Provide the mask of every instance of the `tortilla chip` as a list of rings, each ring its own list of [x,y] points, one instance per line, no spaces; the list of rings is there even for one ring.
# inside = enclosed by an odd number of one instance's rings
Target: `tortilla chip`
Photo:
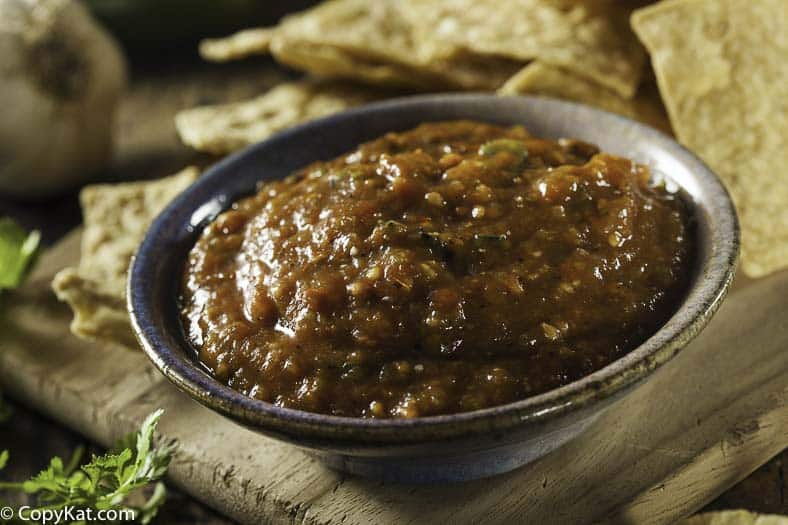
[[[225,62],[244,58],[255,55],[265,55],[269,53],[270,43],[274,33],[274,28],[254,28],[243,30],[224,38],[202,40],[199,45],[199,52],[202,58],[211,62]]]
[[[732,511],[714,512],[701,514],[690,517],[680,522],[680,525],[788,525],[788,517],[784,516],[774,515],[758,514],[743,510],[730,510]]]
[[[377,2],[369,2],[365,0],[330,0],[311,9],[285,17],[276,30],[275,40],[282,41],[288,40],[332,47],[351,52],[362,59],[404,64],[413,63],[414,59],[413,54],[416,48],[412,38],[410,25],[400,16],[396,0],[384,0]]]
[[[742,269],[750,277],[760,277],[788,266],[788,179],[784,172],[788,163],[788,81],[788,11],[783,0],[761,0],[750,2],[734,0],[669,0],[634,12],[632,26],[650,52],[660,91],[678,139],[708,163],[725,182],[737,205],[742,227]]]
[[[260,141],[281,130],[299,123],[331,114],[383,97],[383,93],[366,88],[334,83],[299,81],[278,85],[263,95],[244,102],[198,107],[177,113],[175,120],[177,130],[182,141],[195,149],[216,154],[225,154]]]
[[[306,42],[275,39],[272,44],[272,52],[278,61],[296,69],[308,72],[313,75],[330,79],[351,80],[376,86],[407,88],[428,89],[436,84],[435,78],[422,72],[412,70],[407,67],[397,64],[366,60],[346,52],[339,48]]]
[[[74,317],[70,325],[70,329],[72,333],[82,338],[118,344],[125,347],[133,348],[137,346],[136,340],[131,330],[129,318],[126,308],[125,293],[122,297],[103,289],[99,282],[83,276],[78,268],[68,267],[59,272],[53,281],[53,288],[59,300],[68,303],[74,313]]]
[[[514,0],[507,2],[492,0],[401,0],[401,11],[416,29],[414,40],[425,42],[436,41],[444,44],[444,49],[462,48],[477,54],[505,57],[519,61],[538,60],[542,63],[560,67],[612,89],[625,97],[632,97],[640,80],[645,56],[642,48],[628,26],[629,8],[621,3],[609,0],[590,0],[582,3],[572,0]],[[435,48],[432,55],[441,51]]]
[[[286,17],[277,29],[271,43],[271,52],[277,60],[293,67],[326,77],[352,79],[370,83],[422,89],[440,88],[461,89],[495,89],[518,68],[518,64],[506,58],[480,60],[465,53],[456,53],[426,45],[414,39],[413,25],[402,15],[402,3],[398,0],[381,0],[374,2],[363,0],[333,0],[301,13]]]
[[[640,87],[635,97],[629,100],[615,92],[563,69],[551,66],[535,61],[524,68],[505,83],[497,92],[502,95],[531,94],[553,97],[587,104],[643,122],[670,134],[672,130],[655,84],[646,84]]]
[[[196,179],[199,170],[191,167],[169,177],[152,181],[87,186],[82,190],[80,198],[84,216],[84,228],[82,236],[81,257],[78,267],[66,268],[57,274],[53,281],[53,289],[60,300],[68,303],[76,314],[71,324],[71,332],[82,338],[105,341],[135,348],[137,344],[130,327],[125,298],[126,279],[129,262],[151,222],[168,203]]]

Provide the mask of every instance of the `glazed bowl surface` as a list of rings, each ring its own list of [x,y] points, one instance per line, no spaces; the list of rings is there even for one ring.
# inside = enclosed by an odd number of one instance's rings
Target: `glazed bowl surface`
[[[734,206],[720,181],[700,160],[669,137],[643,124],[582,105],[538,97],[502,97],[485,94],[446,94],[402,98],[366,106],[295,127],[220,161],[172,202],[153,222],[131,265],[128,283],[128,307],[134,330],[145,353],[168,379],[197,401],[247,427],[306,449],[334,468],[358,474],[403,482],[433,482],[469,480],[511,470],[550,452],[579,434],[615,401],[620,399],[686,346],[706,324],[722,302],[734,275],[739,247],[739,230]],[[280,407],[242,395],[217,381],[201,366],[181,327],[177,301],[179,282],[186,256],[203,227],[239,198],[252,193],[259,182],[283,177],[313,161],[331,159],[389,131],[404,131],[425,121],[468,119],[506,125],[523,124],[535,137],[572,137],[598,145],[603,151],[634,159],[678,185],[691,206],[696,230],[696,252],[689,290],[672,317],[642,345],[605,367],[570,384],[513,403],[470,412],[410,419],[367,419],[330,416]]]

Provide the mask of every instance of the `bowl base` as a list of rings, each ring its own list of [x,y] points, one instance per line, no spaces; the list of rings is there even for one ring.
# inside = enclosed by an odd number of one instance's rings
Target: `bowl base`
[[[505,473],[526,465],[557,449],[584,431],[602,413],[600,412],[532,439],[487,448],[472,452],[465,449],[457,453],[410,456],[347,455],[315,450],[306,450],[307,454],[318,459],[331,469],[346,473],[395,483],[410,484],[432,484],[465,482]]]

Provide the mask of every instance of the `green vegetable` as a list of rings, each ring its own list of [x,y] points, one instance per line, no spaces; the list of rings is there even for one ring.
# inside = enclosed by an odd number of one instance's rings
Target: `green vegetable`
[[[139,431],[123,438],[115,449],[102,456],[93,456],[89,463],[78,467],[82,451],[77,450],[66,466],[58,456],[52,459],[48,468],[29,480],[20,483],[0,482],[0,490],[13,490],[36,496],[39,507],[56,510],[69,506],[78,509],[129,509],[135,512],[136,521],[147,524],[154,518],[165,499],[166,489],[162,483],[157,483],[152,494],[143,505],[135,507],[128,504],[127,499],[130,495],[163,477],[171,460],[173,452],[173,446],[152,447],[153,434],[163,411],[157,410],[146,418]],[[0,470],[8,461],[8,451],[1,451],[0,456]]]
[[[493,156],[498,153],[503,152],[508,152],[517,156],[520,164],[524,163],[528,156],[528,152],[524,144],[518,140],[510,139],[496,139],[487,142],[480,146],[479,150],[479,154],[485,156]]]
[[[493,248],[501,250],[509,250],[511,247],[511,243],[509,239],[510,232],[502,234],[474,234],[473,239],[474,240],[478,251],[483,253],[489,248]]]
[[[7,218],[0,218],[0,290],[14,288],[18,286],[23,279],[30,264],[36,255],[40,241],[40,234],[37,230],[28,234],[12,220]]]
[[[508,240],[508,234],[474,234],[474,239],[478,241],[503,242]]]
[[[369,178],[369,174],[364,171],[363,168],[356,166],[352,165],[340,170],[336,174],[337,177],[342,178],[350,178],[354,180],[361,180]]]

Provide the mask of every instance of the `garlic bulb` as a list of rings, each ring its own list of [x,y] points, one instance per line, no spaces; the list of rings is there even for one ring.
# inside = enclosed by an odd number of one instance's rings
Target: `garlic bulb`
[[[111,36],[97,24],[84,6],[76,0],[0,0],[0,193],[23,197],[41,197],[78,185],[105,167],[111,153],[113,117],[118,100],[126,84],[126,65],[122,54]]]

